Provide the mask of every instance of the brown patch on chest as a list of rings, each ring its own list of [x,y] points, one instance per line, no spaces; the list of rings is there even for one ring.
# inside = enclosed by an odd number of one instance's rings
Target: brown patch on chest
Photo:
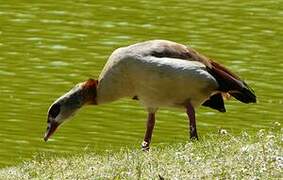
[[[131,99],[135,100],[139,100],[138,96],[135,96]]]

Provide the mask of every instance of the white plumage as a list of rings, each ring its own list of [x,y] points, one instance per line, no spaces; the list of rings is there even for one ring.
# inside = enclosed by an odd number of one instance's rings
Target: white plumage
[[[205,65],[199,62],[183,60],[174,58],[161,58],[150,56],[144,56],[141,54],[129,54],[126,48],[115,51],[110,57],[99,78],[99,83],[97,89],[97,103],[100,104],[110,102],[126,96],[132,97],[137,96],[142,103],[149,109],[156,109],[161,106],[167,106],[184,107],[185,102],[190,100],[195,108],[199,105],[211,95],[217,91],[218,84],[215,78],[207,72]]]

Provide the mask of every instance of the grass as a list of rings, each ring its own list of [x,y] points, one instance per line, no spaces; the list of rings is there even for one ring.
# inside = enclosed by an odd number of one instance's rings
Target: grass
[[[109,151],[102,155],[89,152],[85,152],[69,157],[51,157],[47,155],[38,155],[31,161],[26,162],[15,167],[10,167],[0,170],[0,179],[100,179],[283,179],[283,129],[278,122],[274,127],[269,130],[261,130],[254,135],[250,135],[244,132],[238,136],[234,136],[222,131],[220,133],[204,137],[200,141],[190,142],[185,144],[165,145],[158,145],[152,146],[151,152],[143,152],[139,150],[126,149],[122,149],[118,152],[113,152]]]

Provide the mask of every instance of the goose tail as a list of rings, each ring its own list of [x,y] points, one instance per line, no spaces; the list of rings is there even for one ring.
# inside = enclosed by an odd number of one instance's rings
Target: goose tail
[[[223,66],[211,60],[211,65],[212,66],[208,67],[208,70],[217,81],[219,85],[219,90],[221,91],[229,94],[241,102],[246,103],[256,103],[256,97],[255,93],[251,87],[249,87],[247,83],[246,83],[242,80],[236,75]]]
[[[256,96],[253,90],[254,89],[251,89],[243,80],[242,83],[244,86],[239,90],[232,92],[228,93],[232,96],[238,100],[244,103],[256,103]]]

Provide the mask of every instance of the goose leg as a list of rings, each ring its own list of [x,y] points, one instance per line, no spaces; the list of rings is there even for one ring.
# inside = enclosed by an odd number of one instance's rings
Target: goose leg
[[[143,151],[147,151],[149,150],[149,146],[151,141],[152,133],[154,128],[155,122],[155,113],[153,113],[149,112],[148,115],[146,131],[144,138],[144,140],[142,144],[142,149]]]
[[[198,140],[198,138],[196,126],[195,111],[192,105],[190,104],[192,103],[188,103],[187,107],[186,105],[186,110],[189,120],[190,133],[190,137],[191,139],[195,139]]]

